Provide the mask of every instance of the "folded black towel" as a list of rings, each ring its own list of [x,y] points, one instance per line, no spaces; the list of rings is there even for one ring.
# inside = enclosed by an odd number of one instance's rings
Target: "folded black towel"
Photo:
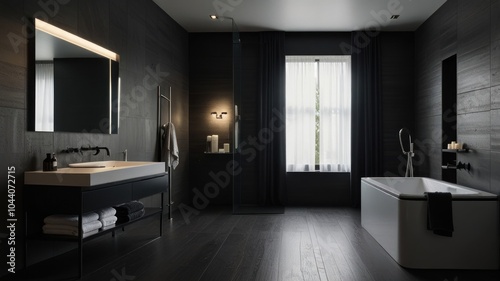
[[[137,219],[141,217],[145,214],[145,210],[143,209],[140,210],[132,213],[131,213],[128,215],[117,216],[117,224],[131,221]]]
[[[141,210],[144,209],[144,206],[142,202],[138,201],[130,201],[132,202],[125,203],[114,207],[116,210],[116,215],[117,217],[122,216],[126,216],[130,214]]]
[[[428,205],[427,210],[427,229],[432,230],[434,234],[443,236],[452,237],[452,233],[454,230],[453,224],[452,205],[452,197],[451,193],[441,192],[435,192],[433,193],[426,193],[427,201]]]

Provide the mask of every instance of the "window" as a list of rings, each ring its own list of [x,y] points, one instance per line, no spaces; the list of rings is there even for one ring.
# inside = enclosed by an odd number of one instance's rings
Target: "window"
[[[351,138],[351,56],[286,56],[286,151],[287,171],[311,171],[350,172]]]

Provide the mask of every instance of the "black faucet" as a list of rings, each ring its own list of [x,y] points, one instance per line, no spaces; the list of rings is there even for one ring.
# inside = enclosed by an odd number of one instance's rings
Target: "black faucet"
[[[471,164],[469,163],[463,163],[459,161],[457,164],[455,160],[454,163],[448,163],[447,165],[443,166],[444,168],[448,169],[465,170],[470,171],[471,169]]]
[[[82,151],[87,151],[92,150],[97,152],[92,155],[98,155],[101,149],[102,149],[106,150],[107,156],[110,156],[110,153],[108,148],[106,147],[98,147],[100,146],[91,147],[90,145],[87,147],[83,147],[83,146],[79,149]]]
[[[463,163],[459,161],[457,165],[456,164],[456,168],[457,170],[461,170],[463,169],[469,171],[470,171],[471,167],[470,163]]]
[[[79,148],[72,148],[68,147],[60,152],[65,153],[78,153],[76,152],[82,153],[81,149]]]

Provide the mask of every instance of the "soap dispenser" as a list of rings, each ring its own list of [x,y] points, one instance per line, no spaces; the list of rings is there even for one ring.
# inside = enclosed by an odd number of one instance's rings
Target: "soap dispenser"
[[[47,153],[46,156],[46,157],[43,162],[43,171],[51,171],[52,169],[52,164],[51,153]]]
[[[51,168],[52,171],[57,171],[57,161],[55,153],[52,153],[51,163],[52,167],[51,166],[52,170]]]

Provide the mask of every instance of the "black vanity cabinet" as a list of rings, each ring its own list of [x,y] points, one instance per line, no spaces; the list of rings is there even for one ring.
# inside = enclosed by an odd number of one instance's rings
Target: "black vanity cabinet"
[[[160,217],[159,228],[159,236],[162,236],[162,218],[164,201],[163,197],[163,193],[168,191],[169,185],[167,173],[161,173],[155,175],[99,185],[82,187],[70,186],[25,185],[23,193],[24,198],[26,229],[26,241],[33,239],[52,239],[69,241],[73,241],[78,244],[79,266],[79,275],[81,278],[83,265],[82,260],[83,246],[84,242],[108,233],[114,233],[116,229],[143,219],[156,215]],[[59,235],[49,235],[43,234],[42,228],[44,223],[43,221],[45,217],[53,214],[64,214],[79,215],[80,230],[82,221],[81,215],[87,212],[96,211],[103,208],[109,207],[154,195],[161,194],[161,205],[155,208],[145,207],[145,215],[138,219],[123,223],[117,224],[113,227],[108,228],[90,236],[83,238],[81,230],[78,237]],[[27,244],[26,247],[25,260],[30,251]]]

